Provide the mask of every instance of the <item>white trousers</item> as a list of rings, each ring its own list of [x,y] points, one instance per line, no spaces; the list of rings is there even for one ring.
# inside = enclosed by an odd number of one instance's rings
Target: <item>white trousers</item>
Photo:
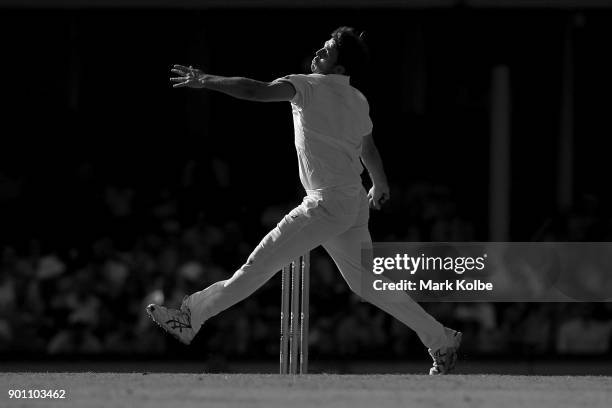
[[[425,346],[434,350],[446,345],[446,338],[443,326],[430,315],[404,291],[388,291],[360,290],[362,284],[370,285],[374,278],[374,274],[364,270],[362,262],[362,248],[371,248],[372,242],[368,227],[369,211],[367,195],[362,188],[358,196],[348,198],[324,197],[314,192],[309,192],[300,205],[289,212],[263,239],[251,254],[246,263],[227,280],[217,282],[203,290],[190,295],[186,301],[191,313],[191,321],[193,329],[198,331],[203,323],[208,319],[249,296],[292,260],[321,245],[326,249],[351,289],[363,298],[391,315],[415,331]]]

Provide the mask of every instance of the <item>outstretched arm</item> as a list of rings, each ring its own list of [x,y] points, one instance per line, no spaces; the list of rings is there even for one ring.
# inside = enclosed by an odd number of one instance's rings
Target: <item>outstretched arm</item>
[[[390,193],[387,178],[384,170],[381,156],[374,142],[372,134],[370,132],[368,135],[364,136],[362,150],[361,158],[364,164],[367,169],[373,184],[368,194],[370,207],[376,209],[380,209],[382,204],[390,198]]]
[[[231,96],[240,99],[263,102],[290,101],[294,96],[296,91],[290,83],[286,81],[264,82],[242,77],[225,77],[206,74],[200,70],[180,65],[174,65],[174,68],[170,71],[179,76],[169,79],[174,83],[173,87],[184,87],[214,90]]]

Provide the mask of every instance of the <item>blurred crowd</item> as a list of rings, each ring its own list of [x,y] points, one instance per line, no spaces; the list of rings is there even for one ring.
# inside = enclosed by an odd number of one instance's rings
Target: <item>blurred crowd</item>
[[[178,307],[183,296],[229,276],[244,262],[265,232],[274,226],[286,211],[299,202],[299,197],[284,203],[264,203],[257,207],[244,202],[228,185],[227,164],[220,159],[214,162],[213,183],[207,191],[223,191],[223,201],[216,196],[209,200],[193,174],[195,164],[186,164],[174,189],[165,187],[148,195],[156,198],[143,200],[137,186],[107,183],[86,183],[92,172],[86,165],[77,173],[90,188],[78,193],[87,196],[87,226],[65,227],[71,231],[90,231],[81,235],[70,235],[56,230],[57,242],[46,233],[17,242],[5,236],[0,255],[0,352],[4,355],[160,355],[178,350],[176,342],[156,327],[145,315],[144,306],[152,301]],[[464,351],[477,354],[524,356],[566,354],[611,354],[612,310],[610,303],[428,303],[423,306],[441,321],[464,332]],[[310,348],[315,358],[392,358],[422,355],[422,346],[413,331],[351,293],[328,256],[320,249],[312,253],[311,319]],[[393,200],[381,214],[377,214],[373,234],[376,241],[474,241],[482,238],[474,221],[462,216],[451,187],[417,182],[410,186],[393,186]],[[246,358],[273,359],[277,355],[280,302],[280,283],[278,275],[251,297],[206,323],[196,341],[198,353]],[[602,223],[587,204],[568,215],[559,217],[540,234],[548,240],[599,240]],[[3,174],[1,201],[16,208],[27,195],[28,183],[18,183]],[[203,214],[201,208],[214,209]]]

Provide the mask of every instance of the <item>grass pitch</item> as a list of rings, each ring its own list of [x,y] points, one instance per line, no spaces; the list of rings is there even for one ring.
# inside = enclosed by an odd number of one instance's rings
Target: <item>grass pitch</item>
[[[0,402],[1,407],[25,407],[70,406],[86,408],[95,407],[162,407],[166,408],[209,407],[289,407],[293,408],[310,407],[369,407],[536,407],[612,407],[612,377],[564,376],[452,375],[440,377],[420,375],[335,375],[319,374],[299,376],[248,374],[203,374],[85,373],[0,373],[0,387],[3,393]],[[8,389],[66,389],[66,400],[8,399]]]

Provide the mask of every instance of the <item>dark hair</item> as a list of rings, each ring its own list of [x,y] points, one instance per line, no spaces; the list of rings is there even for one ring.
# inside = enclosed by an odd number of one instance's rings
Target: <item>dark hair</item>
[[[362,73],[365,69],[368,63],[369,57],[368,49],[364,41],[364,32],[358,33],[353,27],[342,26],[333,31],[331,35],[335,42],[338,54],[337,64],[344,67],[346,75],[356,75]]]

